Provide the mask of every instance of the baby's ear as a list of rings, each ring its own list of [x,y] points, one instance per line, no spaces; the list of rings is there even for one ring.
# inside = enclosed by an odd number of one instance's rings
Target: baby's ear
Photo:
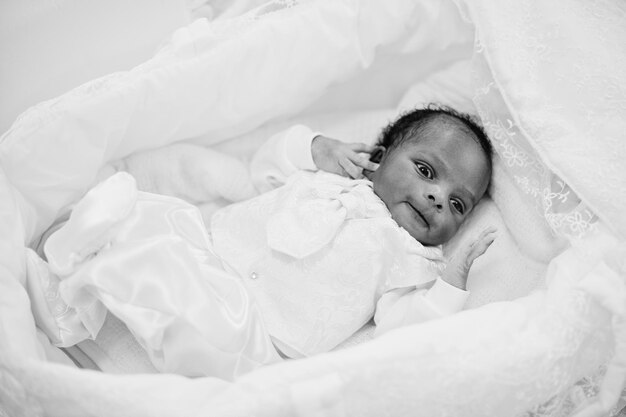
[[[380,163],[386,151],[385,147],[379,145],[374,148],[374,149],[370,154],[370,161],[376,163]]]

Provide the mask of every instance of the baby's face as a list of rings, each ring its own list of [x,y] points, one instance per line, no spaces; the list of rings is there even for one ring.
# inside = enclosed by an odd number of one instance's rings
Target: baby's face
[[[384,157],[378,169],[370,176],[376,194],[383,200],[395,221],[417,240],[426,245],[438,245],[446,242],[455,234],[462,223],[486,191],[491,173],[487,157],[470,132],[454,119],[444,122],[434,120],[420,132],[418,138],[408,138],[405,142],[389,151]]]

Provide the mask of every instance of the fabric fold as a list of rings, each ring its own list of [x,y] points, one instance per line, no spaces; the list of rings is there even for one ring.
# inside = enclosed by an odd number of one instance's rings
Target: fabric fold
[[[124,204],[134,183],[128,174],[118,173],[90,191],[77,205],[77,214],[51,236],[45,246],[51,271],[58,273],[49,277],[50,286],[42,292],[58,288],[57,294],[50,300],[49,310],[62,305],[66,313],[54,317],[65,338],[63,346],[97,336],[108,311],[124,322],[139,343],[147,352],[157,370],[192,376],[216,376],[229,381],[264,364],[280,360],[270,340],[257,305],[238,278],[223,271],[214,255],[200,213],[196,207],[176,198],[140,192],[130,210],[103,217],[102,223],[94,222],[90,215],[105,207],[128,207]],[[55,328],[49,322],[47,328]]]
[[[368,188],[369,181],[363,180],[352,182],[350,180],[333,175],[335,181],[326,183],[322,180],[317,180],[309,183],[303,182],[304,186],[300,186],[295,193],[289,188],[279,196],[278,200],[282,201],[280,209],[270,216],[266,225],[266,230],[268,245],[273,249],[298,259],[305,258],[325,247],[334,238],[346,219],[381,217],[385,215],[385,208],[378,204],[372,204],[370,199],[364,198],[364,193],[372,193],[362,187]],[[291,182],[299,181],[299,175],[295,175]],[[326,173],[318,173],[323,177],[330,175]]]

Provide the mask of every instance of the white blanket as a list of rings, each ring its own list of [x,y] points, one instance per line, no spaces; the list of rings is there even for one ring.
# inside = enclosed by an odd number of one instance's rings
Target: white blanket
[[[105,76],[29,111],[4,135],[0,144],[1,173],[0,272],[0,374],[0,403],[14,415],[176,415],[187,414],[288,416],[293,415],[518,415],[528,411],[540,415],[606,415],[617,401],[626,375],[626,277],[623,205],[626,150],[618,139],[626,127],[623,105],[626,79],[623,43],[626,27],[622,3],[606,0],[592,4],[523,0],[458,2],[471,24],[463,22],[454,4],[437,0],[319,0],[268,13],[211,24],[202,21],[179,30],[154,58],[131,71]],[[445,319],[392,332],[371,342],[306,360],[293,361],[255,371],[229,385],[209,378],[190,380],[170,375],[116,376],[88,372],[46,362],[26,291],[26,247],[36,244],[42,232],[92,185],[102,165],[140,151],[196,137],[205,144],[233,138],[265,124],[309,112],[393,108],[414,80],[473,54],[476,76],[471,96],[497,150],[509,181],[526,192],[519,199],[539,209],[542,228],[548,222],[567,240],[567,247],[546,245],[547,251],[531,251],[533,259],[550,262],[543,278],[547,288],[521,298],[485,305]],[[516,225],[519,214],[507,209],[495,182],[492,196],[515,243],[523,250],[534,247],[531,217],[524,217],[524,229]],[[558,205],[573,192],[579,194],[574,208]]]

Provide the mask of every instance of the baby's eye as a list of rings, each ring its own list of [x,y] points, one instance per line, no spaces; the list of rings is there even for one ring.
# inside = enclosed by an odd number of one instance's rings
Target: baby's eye
[[[425,177],[429,179],[433,179],[434,175],[432,170],[429,166],[419,162],[416,162],[416,166],[419,172]]]
[[[453,199],[452,201],[451,199],[451,203],[455,210],[460,214],[464,214],[465,210],[465,206],[464,205],[461,201]]]

